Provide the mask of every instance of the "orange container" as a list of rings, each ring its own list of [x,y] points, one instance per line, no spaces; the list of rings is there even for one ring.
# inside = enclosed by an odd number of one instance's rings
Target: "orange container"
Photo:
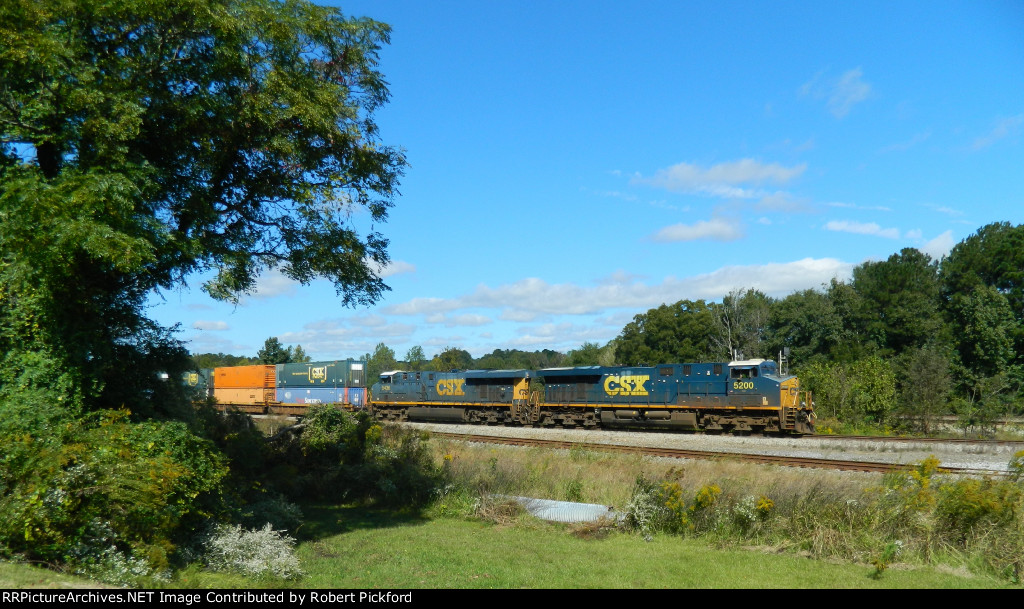
[[[256,365],[214,368],[214,389],[265,388],[275,388],[276,366],[272,365]]]
[[[260,388],[215,388],[214,393],[214,397],[218,404],[255,404],[264,402],[264,389]]]

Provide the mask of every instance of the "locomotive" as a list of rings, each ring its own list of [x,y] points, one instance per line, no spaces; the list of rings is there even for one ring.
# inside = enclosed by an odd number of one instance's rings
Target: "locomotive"
[[[369,392],[368,405],[375,418],[388,421],[424,421],[541,426],[670,429],[742,434],[757,433],[801,435],[814,433],[815,418],[811,396],[800,389],[798,377],[781,373],[773,360],[752,359],[727,362],[665,364],[650,366],[590,366],[525,370],[477,370],[442,372],[394,370],[382,373]]]

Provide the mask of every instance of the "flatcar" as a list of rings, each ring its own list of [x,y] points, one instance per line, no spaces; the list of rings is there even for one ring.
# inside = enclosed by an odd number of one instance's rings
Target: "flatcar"
[[[757,359],[727,362],[665,364],[653,366],[594,366],[524,370],[478,370],[445,372],[385,371],[370,389],[369,407],[375,417],[382,420],[435,421],[542,426],[675,429],[744,434],[759,433],[801,435],[814,433],[814,415],[812,397],[800,389],[798,377],[781,373],[774,361]]]

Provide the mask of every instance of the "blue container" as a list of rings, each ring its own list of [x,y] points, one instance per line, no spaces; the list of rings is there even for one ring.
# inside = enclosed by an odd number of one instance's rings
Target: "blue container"
[[[353,408],[360,409],[365,407],[365,402],[366,388],[346,388],[347,396],[347,403],[351,405]]]
[[[304,405],[345,403],[345,388],[326,388],[304,387],[298,388],[293,387],[289,388],[277,388],[277,401],[283,404],[297,404]]]

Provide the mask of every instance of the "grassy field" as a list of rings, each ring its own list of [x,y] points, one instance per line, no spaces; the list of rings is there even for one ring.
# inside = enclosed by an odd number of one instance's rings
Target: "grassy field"
[[[419,518],[338,506],[305,506],[307,519],[297,551],[306,574],[300,581],[250,580],[236,576],[189,570],[165,585],[170,588],[210,588],[415,589],[436,588],[453,589],[496,588],[500,589],[635,588],[993,588],[1013,586],[990,578],[942,569],[894,564],[877,580],[870,565],[815,560],[770,548],[715,548],[702,541],[671,536],[654,536],[649,542],[636,535],[615,532],[587,536],[569,526],[544,523],[521,515],[506,525],[452,518]],[[0,562],[0,588],[82,588],[98,584],[33,567]]]
[[[402,514],[351,506],[303,505],[304,523],[293,535],[304,576],[298,580],[254,579],[191,568],[176,573],[170,581],[149,583],[147,587],[190,588],[286,588],[381,589],[541,588],[1021,588],[977,561],[987,547],[1003,548],[989,539],[972,540],[973,553],[930,539],[927,559],[922,559],[921,542],[905,536],[906,553],[889,558],[883,571],[874,564],[885,546],[878,530],[906,531],[904,512],[868,510],[863,506],[883,484],[882,476],[759,466],[730,461],[681,462],[577,450],[561,451],[471,445],[432,439],[435,461],[447,470],[449,484],[421,514]],[[713,484],[721,487],[715,528],[696,534],[642,533],[612,526],[555,524],[540,521],[506,503],[481,499],[504,494],[605,504],[624,511],[640,474],[654,480],[667,480],[689,493]],[[0,562],[0,588],[81,587],[89,583],[21,565]],[[751,522],[750,534],[735,535],[736,507],[757,496],[773,497],[777,521]],[[879,521],[894,518],[892,526]]]

